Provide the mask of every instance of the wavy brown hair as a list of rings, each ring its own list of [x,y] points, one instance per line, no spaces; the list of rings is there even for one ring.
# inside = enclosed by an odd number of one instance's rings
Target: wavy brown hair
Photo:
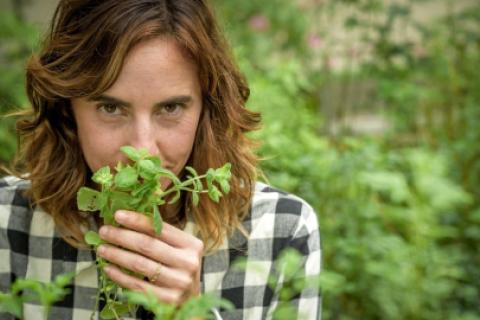
[[[82,226],[87,223],[85,214],[77,210],[76,203],[76,192],[82,185],[89,184],[91,172],[82,155],[70,102],[72,98],[98,95],[106,90],[114,83],[120,72],[125,58],[135,45],[153,37],[169,37],[175,39],[186,51],[191,59],[196,63],[203,96],[203,109],[192,153],[188,164],[192,166],[199,172],[231,162],[232,166],[231,192],[217,204],[204,195],[198,206],[191,209],[195,221],[199,227],[201,238],[211,250],[219,246],[224,236],[229,235],[240,226],[242,220],[248,212],[256,178],[256,157],[253,151],[254,143],[246,137],[246,133],[257,128],[260,120],[259,114],[246,110],[245,104],[249,96],[249,89],[245,79],[233,61],[229,48],[217,25],[212,9],[204,0],[62,0],[57,7],[50,30],[39,53],[31,58],[27,66],[27,92],[32,107],[17,123],[20,146],[14,162],[14,173],[20,176],[28,175],[31,185],[29,195],[35,204],[40,206],[51,215],[66,241],[75,246],[80,247],[84,246]],[[184,204],[190,203],[190,194],[183,197]]]

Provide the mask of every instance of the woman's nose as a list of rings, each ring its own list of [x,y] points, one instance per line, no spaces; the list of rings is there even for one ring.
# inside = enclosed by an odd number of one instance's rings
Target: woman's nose
[[[147,121],[136,123],[133,127],[132,134],[131,145],[137,149],[146,149],[151,155],[160,156],[160,151],[156,139],[155,128],[152,124]]]

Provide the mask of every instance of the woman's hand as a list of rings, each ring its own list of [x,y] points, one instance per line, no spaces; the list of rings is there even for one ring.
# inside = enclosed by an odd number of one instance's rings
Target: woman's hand
[[[109,243],[98,247],[97,254],[113,264],[103,268],[109,278],[124,288],[136,291],[151,291],[163,302],[180,305],[188,299],[200,294],[200,273],[204,246],[202,241],[191,235],[164,222],[162,231],[159,236],[155,235],[151,219],[144,215],[129,211],[116,211],[115,220],[124,227],[102,226],[99,231],[100,237]],[[116,265],[147,277],[150,281],[139,279],[123,272]]]

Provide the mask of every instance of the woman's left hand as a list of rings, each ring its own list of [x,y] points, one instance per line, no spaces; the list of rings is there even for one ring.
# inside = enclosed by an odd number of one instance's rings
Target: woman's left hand
[[[99,246],[97,250],[98,255],[112,263],[103,269],[109,278],[124,288],[144,292],[151,291],[163,302],[180,305],[189,298],[200,294],[200,273],[204,246],[201,240],[164,222],[160,236],[155,234],[152,221],[149,217],[139,213],[128,211],[117,211],[114,218],[123,227],[102,226],[99,231],[100,237],[109,243]],[[150,280],[146,281],[127,274],[121,271],[118,266],[145,276]]]

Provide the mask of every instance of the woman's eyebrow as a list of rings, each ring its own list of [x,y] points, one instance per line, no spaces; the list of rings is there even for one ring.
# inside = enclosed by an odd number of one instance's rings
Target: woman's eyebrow
[[[192,96],[188,95],[180,95],[176,96],[173,96],[166,99],[162,101],[155,103],[155,106],[160,107],[161,107],[172,104],[186,104],[190,103],[193,99]],[[127,107],[131,105],[130,103],[114,97],[104,94],[102,94],[97,96],[91,97],[87,100],[89,101],[98,102],[104,102],[113,103],[125,106],[127,106]]]
[[[88,101],[97,102],[104,102],[117,104],[125,106],[130,106],[130,103],[129,103],[117,98],[103,94],[100,95],[88,98]]]
[[[190,103],[193,99],[192,96],[188,95],[181,95],[177,96],[173,96],[166,99],[162,101],[155,104],[156,107],[162,107],[167,105],[176,104],[186,104]]]

